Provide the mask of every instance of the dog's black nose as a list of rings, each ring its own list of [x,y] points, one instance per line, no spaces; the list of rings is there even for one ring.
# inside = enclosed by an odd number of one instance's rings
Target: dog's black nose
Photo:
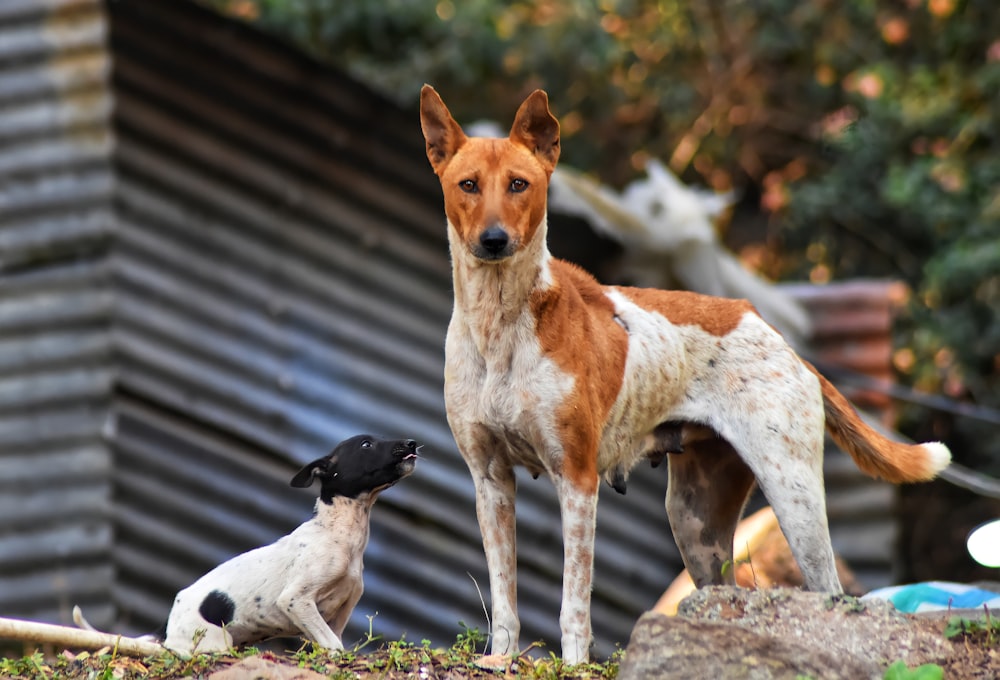
[[[509,243],[509,237],[506,231],[498,225],[493,225],[486,229],[480,236],[480,244],[486,253],[492,256],[500,255],[507,247]]]
[[[412,450],[416,450],[417,446],[417,442],[416,441],[411,439],[406,439],[408,440],[405,440],[404,444],[408,449]]]

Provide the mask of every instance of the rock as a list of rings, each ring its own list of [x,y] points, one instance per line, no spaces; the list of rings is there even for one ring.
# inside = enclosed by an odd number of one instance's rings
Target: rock
[[[851,680],[868,677],[860,665],[843,661],[824,651],[810,648],[803,644],[752,631],[733,624],[693,621],[649,611],[640,618],[632,634],[618,677],[622,680],[635,680],[651,678],[718,678],[754,680],[789,679],[807,677]]]
[[[754,591],[731,587],[711,587],[702,589],[681,602],[677,618],[650,612],[641,617],[632,634],[619,675],[622,680],[645,678],[704,677],[746,678],[755,680],[805,677],[824,678],[882,678],[886,667],[901,659],[910,667],[946,658],[950,650],[946,639],[914,626],[886,602],[861,602],[855,598],[785,589]]]

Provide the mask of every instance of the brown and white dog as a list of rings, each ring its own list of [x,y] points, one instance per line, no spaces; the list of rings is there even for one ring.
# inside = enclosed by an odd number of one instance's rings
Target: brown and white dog
[[[674,537],[696,585],[732,583],[733,533],[755,480],[774,509],[811,591],[841,592],[827,525],[822,469],[824,426],[864,472],[894,482],[929,480],[950,462],[948,448],[937,443],[908,446],[889,441],[865,425],[842,395],[788,346],[747,301],[722,299],[687,292],[602,286],[580,268],[550,256],[546,241],[547,186],[560,154],[559,127],[543,91],[534,91],[519,108],[508,139],[467,138],[433,88],[425,85],[421,93],[421,122],[429,161],[441,181],[453,270],[455,302],[446,342],[445,393],[448,421],[475,483],[478,517],[491,580],[493,655],[508,655],[518,650],[519,623],[516,607],[515,464],[550,476],[559,497],[564,541],[564,571],[560,620],[563,659],[570,664],[587,660],[591,640],[590,607],[596,505],[601,477],[621,488],[628,471],[642,459],[670,456],[666,507]]]

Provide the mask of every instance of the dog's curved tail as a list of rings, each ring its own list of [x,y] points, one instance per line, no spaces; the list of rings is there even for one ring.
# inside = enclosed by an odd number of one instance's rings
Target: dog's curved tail
[[[894,483],[918,482],[931,480],[951,462],[950,450],[943,443],[906,444],[890,440],[865,423],[851,404],[836,388],[809,363],[805,362],[807,366],[819,379],[822,391],[827,429],[834,441],[853,458],[860,470],[869,475]]]
[[[82,610],[78,605],[74,605],[72,612],[72,618],[77,627],[81,629],[93,632],[101,632],[91,625],[84,616]]]

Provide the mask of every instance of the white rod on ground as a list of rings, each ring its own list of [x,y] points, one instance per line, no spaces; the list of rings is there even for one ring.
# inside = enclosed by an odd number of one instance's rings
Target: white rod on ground
[[[47,643],[67,648],[95,650],[106,647],[117,648],[118,654],[136,657],[142,657],[161,654],[167,651],[159,644],[151,641],[51,624],[19,620],[0,617],[0,639],[7,639],[38,643]]]

